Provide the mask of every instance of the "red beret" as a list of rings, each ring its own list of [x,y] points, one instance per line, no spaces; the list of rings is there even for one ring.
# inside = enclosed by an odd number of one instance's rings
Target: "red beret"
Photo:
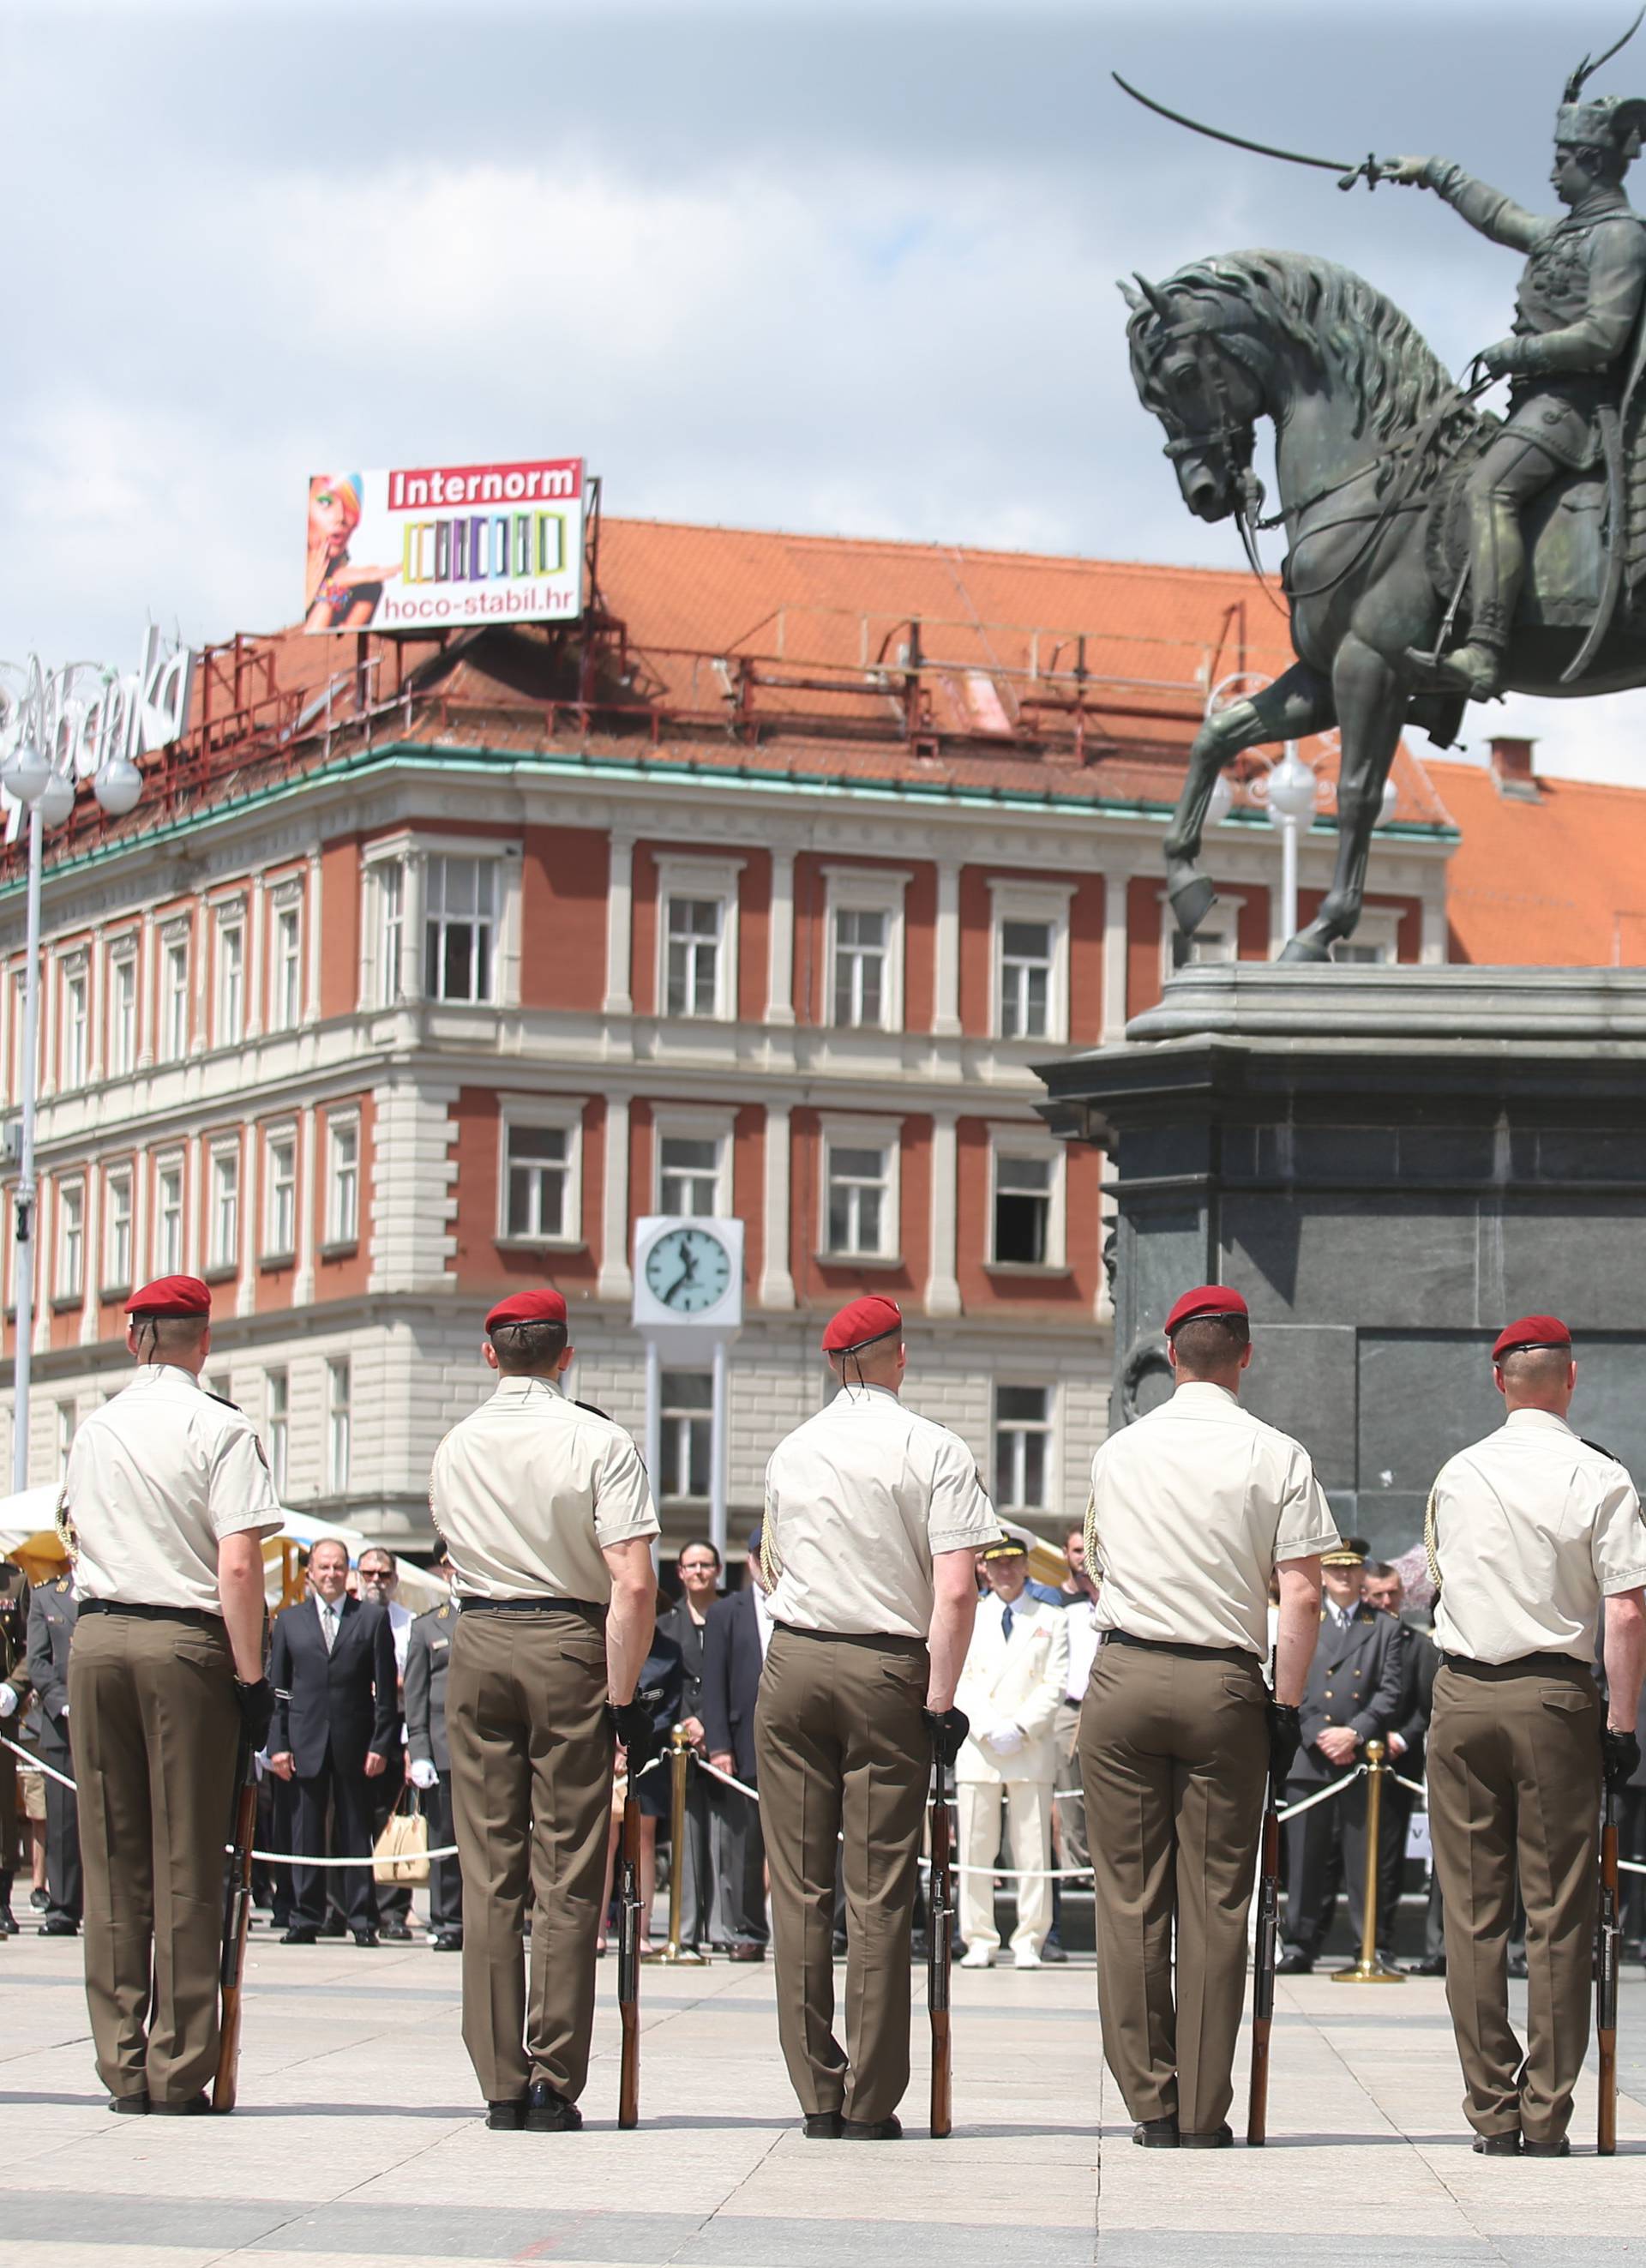
[[[1184,1322],[1208,1316],[1231,1315],[1245,1318],[1248,1315],[1247,1304],[1240,1293],[1228,1285],[1203,1285],[1182,1294],[1172,1307],[1165,1321],[1165,1331],[1168,1339]]]
[[[496,1326],[549,1322],[566,1322],[568,1314],[565,1299],[555,1290],[545,1288],[516,1293],[494,1305],[485,1318],[485,1329],[489,1334]]]
[[[195,1277],[174,1273],[154,1280],[132,1294],[125,1304],[128,1314],[164,1317],[209,1316],[212,1300],[208,1285]]]
[[[901,1329],[903,1318],[896,1303],[880,1295],[864,1295],[847,1304],[831,1320],[824,1330],[821,1344],[825,1353],[850,1352]]]
[[[1531,1314],[1508,1324],[1499,1335],[1493,1347],[1493,1361],[1497,1364],[1507,1354],[1515,1351],[1536,1347],[1570,1347],[1571,1340],[1569,1328],[1557,1318],[1548,1314]]]

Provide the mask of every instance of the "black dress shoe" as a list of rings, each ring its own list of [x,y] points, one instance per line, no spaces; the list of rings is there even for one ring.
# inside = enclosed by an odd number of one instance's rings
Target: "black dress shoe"
[[[823,2112],[805,2115],[803,2119],[803,2133],[806,2139],[841,2139],[842,2128],[842,2120],[840,2112]]]
[[[366,1948],[376,1948],[381,1943],[378,1934],[376,1931],[368,1929],[356,1929],[352,1932],[354,1943],[357,1946]]]
[[[1407,1973],[1414,1976],[1434,1977],[1443,1977],[1446,1975],[1447,1963],[1444,1956],[1437,1955],[1426,1956],[1407,1965]]]
[[[1067,1963],[1068,1956],[1066,1950],[1059,1941],[1049,1937],[1040,1949],[1040,1959],[1043,1964],[1059,1965]]]
[[[485,2123],[488,2129],[494,2131],[520,2131],[524,2124],[526,2108],[526,2097],[515,2101],[488,2103]]]
[[[1232,2130],[1225,2122],[1218,2129],[1209,2132],[1180,2132],[1179,2138],[1179,2146],[1183,2149],[1212,2150],[1231,2147],[1233,2141]]]
[[[1520,2133],[1517,2129],[1505,2132],[1476,2136],[1472,2146],[1474,2153],[1489,2156],[1520,2155],[1522,2145]]]
[[[150,2100],[150,2115],[180,2117],[210,2115],[210,2104],[207,2095],[202,2091],[186,2098],[173,2102]]]
[[[49,1904],[49,1895],[44,1889],[34,1889],[31,1890],[29,1902],[32,1909],[39,1913],[48,1910]]]
[[[444,1953],[461,1953],[463,1941],[460,1933],[437,1933],[430,1940],[430,1949]]]
[[[78,1925],[72,1918],[65,1916],[49,1916],[40,1925],[39,1934],[48,1937],[72,1937],[78,1935]]]
[[[583,2124],[581,2113],[576,2103],[567,2099],[546,2081],[539,2080],[532,2083],[528,2092],[523,2124],[526,2130],[534,2132],[551,2132],[579,2130]]]
[[[411,1941],[413,1934],[411,1929],[404,1921],[392,1920],[382,1925],[378,1933],[384,1941],[402,1942]]]
[[[318,1932],[313,1926],[304,1925],[293,1925],[283,1932],[280,1942],[290,1945],[313,1945],[317,1940]]]
[[[1563,2135],[1555,2139],[1535,2141],[1528,2138],[1522,2138],[1522,2154],[1530,2157],[1543,2158],[1556,2158],[1568,2157],[1571,2154],[1569,2138]]]
[[[1289,1948],[1275,1963],[1275,1974],[1282,1976],[1305,1975],[1312,1972],[1314,1963],[1312,1956],[1297,1948]]]
[[[842,2117],[841,2120],[841,2139],[864,2140],[881,2140],[900,2139],[902,2132],[900,2122],[894,2114],[880,2120],[863,2121]]]
[[[731,1946],[727,1957],[733,1962],[763,1962],[766,1956],[766,1948],[761,1945],[749,1943],[738,1943]]]
[[[18,1926],[9,1907],[0,1907],[0,1937],[19,1934]]]
[[[1140,2122],[1134,2126],[1132,2139],[1135,2145],[1149,2149],[1176,2148],[1179,2146],[1179,2132],[1178,2120],[1174,2115]]]
[[[119,2115],[147,2115],[151,2108],[146,2088],[112,2096],[107,2106],[107,2111]]]

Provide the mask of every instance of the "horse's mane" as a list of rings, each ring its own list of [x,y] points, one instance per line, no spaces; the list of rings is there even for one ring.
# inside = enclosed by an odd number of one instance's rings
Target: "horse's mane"
[[[1204,299],[1250,307],[1264,328],[1276,330],[1290,342],[1312,373],[1336,373],[1360,398],[1363,424],[1385,439],[1419,423],[1449,403],[1461,410],[1463,401],[1449,373],[1416,328],[1392,301],[1353,271],[1305,254],[1256,250],[1215,256],[1188,264],[1156,288],[1167,299]],[[1141,391],[1149,388],[1165,340],[1157,311],[1147,304],[1137,307],[1128,328]],[[1253,368],[1252,325],[1220,320],[1215,333],[1220,346]]]

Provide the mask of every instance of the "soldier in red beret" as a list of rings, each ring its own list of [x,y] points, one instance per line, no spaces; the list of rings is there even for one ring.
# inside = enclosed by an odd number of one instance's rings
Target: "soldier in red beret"
[[[559,1381],[573,1359],[564,1297],[545,1287],[498,1301],[485,1317],[484,1358],[500,1380],[495,1395],[447,1434],[435,1454],[429,1499],[435,1524],[448,1547],[459,1611],[451,1645],[445,1707],[452,1800],[462,1881],[464,2038],[496,2130],[576,2130],[590,2056],[615,1743],[624,1746],[631,1774],[642,1769],[655,1746],[650,1717],[634,1695],[652,1641],[657,1594],[650,1546],[659,1529],[643,1465],[632,1439],[602,1412],[565,1395]],[[528,1895],[534,1885],[528,1987],[520,1955]]]
[[[821,1345],[841,1390],[777,1447],[768,1464],[761,1560],[774,1629],[758,1694],[754,1731],[771,1896],[780,2040],[810,2138],[894,2139],[909,2074],[910,1941],[922,1813],[934,1745],[952,1764],[968,1728],[953,1699],[976,1611],[975,1553],[1001,1532],[971,1454],[955,1433],[905,1409],[899,1397],[906,1365],[900,1311],[891,1300],[868,1295],[845,1306],[827,1326]],[[835,2039],[831,1914],[838,1837],[841,1837],[847,1914],[847,2041]]]
[[[1430,1495],[1426,1528],[1442,1665],[1436,1677],[1427,1763],[1431,1835],[1444,1911],[1448,1992],[1476,2150],[1490,2154],[1566,2155],[1574,2086],[1587,2051],[1601,1785],[1625,1786],[1641,1760],[1635,1729],[1646,1640],[1646,1530],[1631,1477],[1611,1454],[1578,1437],[1566,1421],[1578,1376],[1569,1328],[1556,1316],[1534,1314],[1506,1326],[1492,1347],[1494,1381],[1505,1403],[1504,1425],[1444,1465]],[[1507,1974],[1517,1874],[1525,1907],[1529,2032],[1524,2051],[1509,2021]],[[1603,1611],[1607,1698],[1603,1710],[1592,1669]]]
[[[1176,1389],[1169,1401],[1108,1438],[1095,1457],[1086,1527],[1086,1565],[1100,1584],[1092,1619],[1103,1636],[1082,1710],[1079,1740],[1093,1876],[1104,2049],[1143,2146],[1218,2148],[1233,2139],[1227,2120],[1246,1966],[1246,1916],[1253,1885],[1266,1777],[1283,1780],[1301,1740],[1298,1707],[1319,1631],[1320,1556],[1340,1542],[1306,1452],[1241,1407],[1238,1389],[1252,1355],[1247,1303],[1231,1286],[1199,1285],[1175,1301],[1164,1325]],[[1271,1582],[1277,1577],[1281,1601],[1273,1705],[1264,1682]]]
[[[217,2066],[224,1832],[232,1811],[236,1751],[242,1722],[260,1747],[269,1726],[274,1697],[264,1675],[262,1537],[278,1532],[283,1516],[257,1434],[244,1413],[202,1388],[201,1374],[209,1350],[210,1292],[197,1278],[173,1275],[144,1285],[129,1301],[128,1345],[140,1367],[125,1388],[85,1419],[71,1447],[62,1498],[72,1534],[79,1613],[69,1669],[69,1724],[78,1793],[84,1878],[86,1990],[98,2068],[116,2113],[184,2115],[205,2111]]]

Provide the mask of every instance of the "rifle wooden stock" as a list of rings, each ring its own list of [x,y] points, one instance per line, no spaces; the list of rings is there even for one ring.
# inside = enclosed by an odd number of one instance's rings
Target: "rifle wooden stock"
[[[226,1886],[220,1974],[220,2045],[212,2093],[212,2110],[226,2114],[236,2106],[241,2018],[241,1992],[246,1943],[252,1906],[252,1854],[255,1838],[257,1797],[255,1770],[248,1738],[243,1734],[237,1765],[237,1789],[232,1848]]]
[[[621,2026],[619,2125],[625,2130],[638,2124],[640,2036],[639,2007],[640,1940],[642,1905],[640,1886],[641,1815],[632,1774],[622,1812],[620,1859],[618,1938],[618,1992]]]
[[[1267,2108],[1278,1927],[1280,1874],[1280,1822],[1278,1815],[1278,1789],[1270,1778],[1263,1822],[1259,1888],[1259,1910],[1255,1947],[1251,2062],[1246,2137],[1248,2146],[1262,2146],[1267,2138]]]
[[[930,2131],[934,2139],[946,2138],[952,2132],[951,1977],[954,1912],[952,1901],[951,1819],[945,1798],[942,1755],[934,1742],[930,1830],[930,1860],[928,1939],[929,2004],[932,2048]]]
[[[1615,1794],[1609,1786],[1605,1793],[1600,1857],[1600,1896],[1597,1969],[1597,2026],[1598,2064],[1598,2154],[1604,2156],[1616,2154],[1617,2070],[1616,2037],[1620,1955],[1618,1832]]]

